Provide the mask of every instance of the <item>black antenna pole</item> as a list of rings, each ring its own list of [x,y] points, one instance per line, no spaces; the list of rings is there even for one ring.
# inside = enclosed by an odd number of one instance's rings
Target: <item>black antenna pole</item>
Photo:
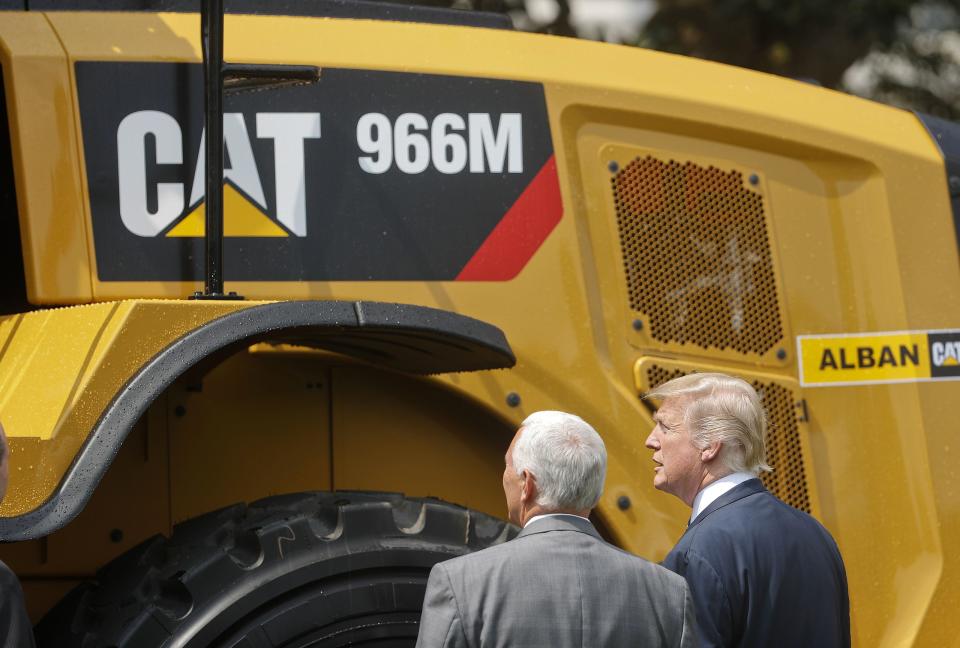
[[[223,73],[223,0],[202,0],[201,27],[205,92],[205,253],[205,283],[204,296],[211,297],[221,296],[224,292],[223,261]]]
[[[226,81],[233,92],[315,83],[320,77],[320,69],[312,66],[258,65],[225,65],[223,61],[224,21],[223,0],[201,0],[201,32],[204,82],[205,130],[205,291],[193,293],[192,299],[237,300],[244,298],[233,292],[224,295],[223,246],[224,233],[223,204],[223,100]]]

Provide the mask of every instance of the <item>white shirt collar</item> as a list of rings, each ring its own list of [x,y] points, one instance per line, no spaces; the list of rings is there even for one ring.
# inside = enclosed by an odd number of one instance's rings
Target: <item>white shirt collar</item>
[[[531,518],[524,525],[524,529],[532,523],[540,519],[551,517],[563,516],[574,517],[584,520],[589,521],[589,519],[584,517],[571,514],[561,513],[551,513],[545,514],[537,515]]]
[[[736,472],[719,479],[708,485],[699,491],[694,500],[692,507],[692,513],[690,519],[691,523],[712,503],[721,496],[738,485],[750,479],[756,478],[756,475],[744,472]]]

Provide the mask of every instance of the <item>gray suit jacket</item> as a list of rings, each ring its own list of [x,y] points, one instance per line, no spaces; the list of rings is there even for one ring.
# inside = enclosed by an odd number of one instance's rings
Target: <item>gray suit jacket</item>
[[[847,583],[843,561],[836,544],[826,529],[812,517],[781,502],[766,490],[759,479],[751,479],[737,486],[714,501],[691,523],[683,537],[665,559],[662,565],[685,577],[690,587],[696,608],[701,648],[772,646],[779,648],[848,648],[851,642]]]
[[[685,580],[665,569],[616,548],[602,540],[589,521],[572,516],[542,518],[524,528],[515,540],[435,565],[429,576],[417,648],[615,648],[695,645],[693,605]]]
[[[5,563],[0,560],[0,648],[33,648],[35,644],[32,625],[27,615],[24,603],[23,593],[18,579]]]

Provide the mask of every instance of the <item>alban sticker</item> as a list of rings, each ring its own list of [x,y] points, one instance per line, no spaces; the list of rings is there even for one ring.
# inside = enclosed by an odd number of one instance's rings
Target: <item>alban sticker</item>
[[[960,330],[936,330],[931,331],[882,332],[877,333],[798,336],[797,343],[800,362],[800,381],[802,386],[836,386],[960,379]]]

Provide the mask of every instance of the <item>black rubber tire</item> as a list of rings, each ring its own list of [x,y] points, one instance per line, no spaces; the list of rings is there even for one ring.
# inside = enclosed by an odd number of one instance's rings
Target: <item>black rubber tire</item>
[[[99,570],[96,579],[73,590],[36,627],[40,648],[157,648],[161,646],[243,648],[330,648],[349,646],[405,647],[414,645],[428,572],[434,563],[514,538],[516,527],[487,515],[434,499],[406,498],[399,494],[355,492],[317,492],[271,497],[249,505],[234,505],[177,525],[170,540],[157,535]]]

